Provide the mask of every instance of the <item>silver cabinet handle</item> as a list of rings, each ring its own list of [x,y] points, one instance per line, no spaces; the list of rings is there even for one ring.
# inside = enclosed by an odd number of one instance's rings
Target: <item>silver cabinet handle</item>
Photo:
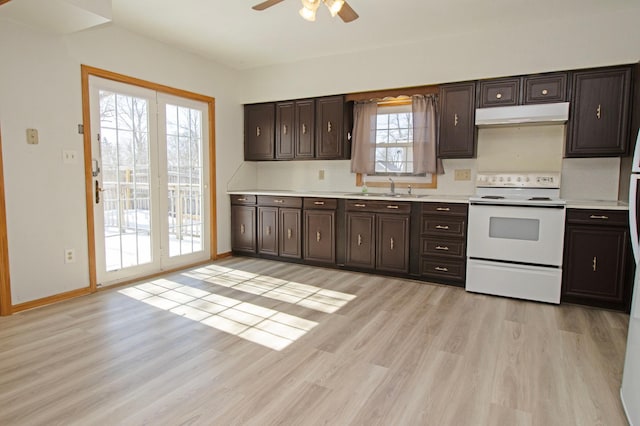
[[[592,266],[593,272],[596,272],[597,270],[597,258],[595,255],[593,258]]]
[[[303,123],[302,126],[302,134],[306,134],[307,132],[307,128],[306,124]]]
[[[325,205],[325,202],[320,201],[316,201],[315,200],[314,205],[321,205],[319,206]]]
[[[445,251],[449,251],[449,247],[447,246],[436,246],[435,249],[438,250]]]
[[[330,133],[332,132],[332,125],[331,121],[328,121],[327,126],[327,132]]]
[[[436,229],[444,230],[448,230],[449,228],[449,226],[445,225],[436,225]]]
[[[390,239],[390,250],[394,250],[394,240],[392,236]]]
[[[267,226],[266,229],[267,235],[271,235],[271,226]]]
[[[362,245],[362,238],[361,234],[358,234],[357,239],[357,245],[360,246]]]
[[[256,136],[258,136],[258,138],[261,134],[261,130],[259,126],[256,126]]]
[[[443,272],[447,272],[449,271],[448,268],[444,267],[438,267],[440,266],[433,268],[437,271]]]
[[[240,232],[241,234],[245,234],[245,226],[246,225],[242,224],[240,226]]]
[[[459,117],[457,113],[455,113],[454,116],[454,127],[458,127],[457,126],[459,122]]]
[[[360,204],[358,203],[353,205],[356,207],[362,207],[362,208],[366,207],[366,204]]]
[[[592,215],[591,214],[590,219],[594,219],[607,220],[609,219],[609,217],[605,215]]]
[[[599,104],[597,109],[596,111],[596,115],[597,119],[601,119],[601,104]]]
[[[286,135],[287,135],[288,131],[288,127],[285,123],[283,126],[283,134]]]
[[[395,205],[387,205],[386,208],[389,209],[399,209],[399,206]]]
[[[316,234],[316,241],[319,242],[321,241],[321,235],[320,231],[317,231]]]
[[[247,198],[239,198],[236,200],[242,202],[247,201]]]
[[[450,208],[446,207],[439,207],[435,209],[438,211],[450,211]]]
[[[292,231],[289,227],[289,229],[287,229],[287,238],[290,239],[292,238]]]
[[[286,201],[280,199],[276,199],[275,201],[274,199],[274,203],[282,204]]]

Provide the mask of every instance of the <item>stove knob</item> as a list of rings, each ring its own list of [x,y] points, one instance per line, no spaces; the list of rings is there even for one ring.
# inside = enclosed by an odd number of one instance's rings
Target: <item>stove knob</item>
[[[517,182],[521,182],[521,177],[517,177]]]
[[[529,176],[528,178],[527,176],[525,179],[525,182],[529,182],[530,180]]]
[[[503,182],[504,178],[502,177],[500,177],[499,180],[501,182]]]
[[[507,182],[511,182],[511,177],[507,177]]]

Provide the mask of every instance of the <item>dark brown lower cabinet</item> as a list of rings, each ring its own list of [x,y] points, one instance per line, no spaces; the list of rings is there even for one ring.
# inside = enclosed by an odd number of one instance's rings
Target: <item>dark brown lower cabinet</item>
[[[252,206],[232,205],[231,210],[232,214],[231,218],[232,238],[232,247],[233,251],[252,253],[256,253],[256,231],[255,227],[256,221],[256,207]]]
[[[309,200],[305,199],[304,202],[305,207],[304,214],[304,259],[311,262],[315,262],[331,264],[335,264],[336,260],[335,234],[336,206],[336,200],[317,200],[313,199]],[[307,204],[311,206],[307,210]]]
[[[568,209],[565,236],[565,247],[564,251],[562,293],[561,302],[569,302],[625,311],[629,311],[632,276],[630,254],[630,240],[627,222],[627,213],[622,211],[580,210]]]
[[[346,256],[345,265],[358,268],[373,269],[389,272],[405,274],[409,272],[409,241],[410,203],[398,203],[379,201],[362,202],[349,200],[346,204]]]
[[[280,208],[279,211],[279,228],[280,232],[279,237],[279,256],[300,259],[302,256],[300,232],[301,218],[301,209]]]
[[[266,207],[260,206],[258,209],[258,230],[257,234],[258,238],[258,253],[278,256],[278,207]]]

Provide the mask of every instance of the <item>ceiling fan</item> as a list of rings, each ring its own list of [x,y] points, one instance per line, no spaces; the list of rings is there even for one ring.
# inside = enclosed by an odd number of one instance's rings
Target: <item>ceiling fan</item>
[[[346,23],[352,22],[360,16],[358,15],[345,0],[302,0],[303,7],[299,12],[303,18],[309,21],[315,21],[316,12],[321,3],[324,3],[333,17],[337,15]],[[253,10],[262,11],[285,0],[267,0],[252,7]]]

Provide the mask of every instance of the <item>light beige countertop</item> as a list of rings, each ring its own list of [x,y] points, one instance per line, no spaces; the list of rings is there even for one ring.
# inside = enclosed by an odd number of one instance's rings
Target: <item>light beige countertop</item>
[[[469,195],[414,194],[398,193],[394,196],[387,196],[384,192],[372,191],[366,193],[356,192],[342,192],[294,190],[229,190],[226,194],[233,195],[255,195],[278,196],[311,197],[353,199],[359,199],[382,200],[387,201],[392,200],[403,201],[426,202],[463,203],[468,203]],[[566,208],[583,209],[599,209],[622,210],[628,210],[628,203],[619,201],[601,200],[566,200],[567,203]]]

